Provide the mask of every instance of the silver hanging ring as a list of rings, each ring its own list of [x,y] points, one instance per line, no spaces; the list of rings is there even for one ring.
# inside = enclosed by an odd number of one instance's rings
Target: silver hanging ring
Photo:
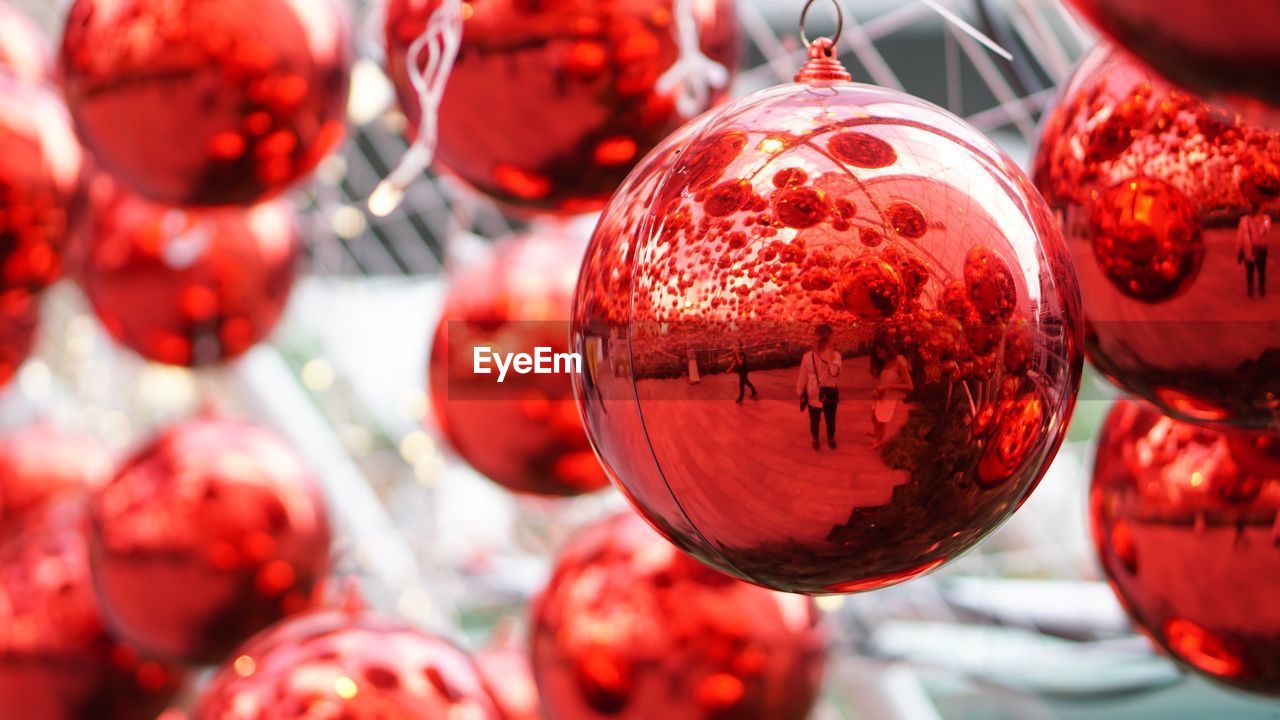
[[[801,39],[807,49],[813,42],[807,37],[806,28],[807,19],[811,9],[819,0],[808,0],[802,12],[799,23]],[[844,27],[845,20],[842,6],[839,0],[832,0],[832,4],[836,10],[837,22],[837,27],[834,35],[831,39],[833,44],[838,43],[842,35]]]

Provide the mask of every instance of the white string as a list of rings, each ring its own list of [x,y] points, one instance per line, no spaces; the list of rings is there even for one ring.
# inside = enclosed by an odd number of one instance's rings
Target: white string
[[[438,139],[438,112],[445,88],[458,54],[463,32],[462,0],[443,0],[441,6],[432,14],[426,27],[410,46],[407,52],[406,63],[410,80],[419,101],[421,115],[415,139],[394,171],[380,183],[368,200],[370,212],[379,217],[386,217],[402,203],[406,190],[431,164],[434,158]],[[424,48],[428,53],[425,68],[419,64]]]
[[[984,46],[992,52],[1010,62],[1014,59],[1012,54],[993,40],[950,10],[942,5],[936,0],[921,0],[921,2],[933,10],[949,23]]]
[[[663,94],[677,89],[676,110],[684,118],[691,118],[708,109],[712,90],[724,89],[728,84],[731,75],[725,66],[702,53],[699,29],[693,6],[694,0],[675,0],[674,15],[674,32],[679,50],[679,56],[676,61],[657,81],[656,89]]]

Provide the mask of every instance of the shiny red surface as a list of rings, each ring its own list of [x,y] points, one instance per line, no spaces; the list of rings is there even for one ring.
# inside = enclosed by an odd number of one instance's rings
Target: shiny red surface
[[[23,293],[18,293],[0,300],[0,388],[12,380],[33,349],[37,338],[39,314],[39,302],[38,297]]]
[[[0,295],[37,292],[58,279],[62,271],[62,256],[71,224],[71,216],[84,158],[61,99],[47,87],[23,83],[0,71]]]
[[[539,495],[566,496],[599,490],[610,483],[589,444],[572,394],[572,382],[567,374],[516,377],[513,373],[500,385],[493,375],[477,374],[474,356],[476,347],[491,347],[497,352],[533,353],[540,346],[557,353],[568,352],[568,322],[573,291],[586,242],[566,227],[550,224],[502,242],[492,255],[454,278],[432,345],[429,374],[432,403],[442,429],[456,451],[481,473],[512,491]]]
[[[103,166],[150,200],[176,205],[220,205],[252,203],[278,193],[308,174],[342,139],[352,56],[349,20],[336,0],[77,0],[70,10],[60,52],[64,89],[82,138]]]
[[[534,680],[527,646],[495,646],[483,650],[475,656],[476,664],[491,693],[493,700],[505,715],[507,720],[543,720],[537,688]]]
[[[1035,487],[1063,437],[1075,401],[1081,370],[1079,295],[1073,270],[1047,208],[1016,166],[979,132],[934,106],[895,92],[862,85],[785,85],[749,96],[678,132],[643,163],[606,210],[585,261],[575,302],[572,348],[597,361],[575,380],[590,438],[611,473],[636,506],[675,543],[721,570],[776,589],[813,593],[871,590],[918,576],[969,549],[1016,510]],[[833,330],[830,350],[842,354],[834,445],[810,437],[810,413],[798,411],[799,379],[813,373],[806,358],[823,323]],[[741,343],[759,396],[737,404],[739,378],[727,368]],[[689,353],[697,358],[699,383],[689,382]]]
[[[1197,92],[1232,102],[1245,111],[1257,110],[1277,119],[1274,111],[1280,104],[1280,89],[1275,81],[1280,74],[1280,6],[1271,0],[1180,0],[1171,3],[1158,0],[1073,0],[1073,4],[1121,45],[1133,52],[1174,81]]]
[[[472,661],[452,644],[396,621],[366,613],[337,610],[317,610],[290,619],[267,630],[239,649],[205,688],[193,714],[194,720],[290,720],[307,717],[353,720],[508,720],[495,708]]]
[[[91,436],[60,430],[48,425],[34,425],[0,436],[0,532],[18,522],[23,516],[56,496],[98,488],[109,479],[115,468],[115,455],[103,444]]]
[[[0,720],[136,720],[155,717],[174,697],[183,678],[180,670],[140,657],[136,650],[110,636],[104,627],[90,576],[84,508],[80,498],[69,498],[46,505],[28,517],[21,530],[8,534],[0,547]]]
[[[1118,385],[1185,420],[1253,427],[1274,426],[1280,385],[1280,308],[1258,288],[1252,293],[1237,229],[1243,217],[1260,211],[1280,219],[1280,133],[1252,124],[1165,83],[1126,54],[1102,45],[1083,60],[1046,123],[1035,163],[1035,181],[1063,226],[1080,279],[1086,314],[1086,349],[1092,362]],[[1278,222],[1262,243],[1275,248],[1261,265],[1276,273]]]
[[[1280,591],[1280,444],[1275,436],[1203,428],[1162,416],[1149,405],[1123,401],[1113,409],[1102,430],[1090,496],[1090,511],[1094,541],[1102,567],[1133,620],[1177,661],[1215,680],[1249,691],[1280,696],[1280,609],[1273,600]]]
[[[561,0],[553,3],[522,0],[477,0],[467,4],[460,53],[445,92],[439,115],[438,161],[476,188],[514,208],[572,213],[601,209],[638,160],[684,121],[675,111],[674,95],[657,91],[655,82],[675,63],[678,53],[673,24],[673,0]],[[386,41],[389,72],[412,129],[418,126],[421,107],[408,75],[407,51],[426,25],[439,0],[389,0],[386,13]],[[737,15],[730,0],[693,3],[704,53],[733,70],[739,46]]]
[[[820,617],[812,599],[771,592],[725,576],[692,560],[653,532],[639,517],[627,511],[582,530],[561,553],[551,581],[533,607],[532,661],[545,717],[560,720],[648,720],[655,717],[676,720],[804,720],[820,690],[827,652]]]
[[[93,499],[91,546],[94,578],[111,627],[149,652],[192,662],[217,662],[251,635],[286,616],[310,608],[316,588],[328,572],[330,535],[326,512],[316,481],[297,454],[272,432],[234,421],[198,419],[171,427],[137,452]]]
[[[51,68],[51,52],[45,35],[26,15],[7,0],[0,0],[0,72],[7,72],[22,81],[32,83],[41,82],[49,77]]]
[[[174,365],[205,366],[238,357],[272,332],[286,306],[297,272],[302,247],[294,209],[280,199],[248,208],[184,210],[153,204],[131,194],[94,187],[94,217],[86,241],[86,264],[80,281],[105,329],[118,341],[151,360]]]

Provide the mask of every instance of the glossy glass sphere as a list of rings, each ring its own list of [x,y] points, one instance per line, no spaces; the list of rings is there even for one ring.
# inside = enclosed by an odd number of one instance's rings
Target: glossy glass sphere
[[[8,73],[23,82],[40,83],[50,76],[51,52],[44,34],[26,15],[7,0],[0,0],[0,73]]]
[[[329,566],[330,529],[317,482],[300,457],[273,432],[238,422],[201,418],[171,427],[135,453],[93,498],[91,544],[94,579],[111,628],[139,646],[163,657],[206,663],[219,661],[248,637],[280,619],[309,608]]]
[[[87,522],[82,496],[54,500],[28,514],[17,527],[8,529],[0,546],[0,720],[135,720],[155,717],[175,696],[184,677],[181,670],[140,656],[137,650],[106,631],[90,573],[87,540]]]
[[[55,497],[72,493],[85,493],[104,484],[114,472],[116,459],[113,452],[94,437],[62,430],[43,424],[19,429],[0,436],[0,533],[20,522],[21,518]]]
[[[1175,82],[1194,91],[1232,104],[1245,113],[1279,121],[1280,93],[1274,78],[1280,75],[1280,6],[1270,0],[1180,0],[1170,3],[1153,0],[1073,0],[1073,4],[1100,28],[1128,50]]]
[[[1012,514],[1034,489],[1061,441],[1077,395],[1081,369],[1079,293],[1063,242],[1044,203],[1014,163],[976,130],[937,107],[898,92],[844,82],[808,80],[755,93],[684,127],[644,161],[607,208],[588,251],[575,300],[572,347],[589,359],[576,387],[591,441],[617,482],[641,512],[673,542],[721,570],[776,589],[812,594],[881,588],[935,569],[970,548]]]
[[[270,334],[283,314],[298,271],[302,249],[295,211],[286,201],[277,200],[246,208],[183,210],[155,204],[127,192],[94,187],[94,217],[85,242],[86,263],[79,279],[103,327],[119,342],[152,361],[195,368],[235,359]]]
[[[1280,695],[1280,610],[1273,601],[1280,587],[1280,439],[1273,435],[1204,428],[1163,416],[1146,403],[1122,402],[1113,409],[1102,430],[1090,496],[1090,512],[1094,542],[1105,574],[1135,623],[1180,663],[1211,679],[1251,692]]]
[[[560,720],[647,720],[658,717],[673,720],[804,720],[818,696],[826,658],[825,637],[812,599],[772,592],[733,579],[696,562],[658,536],[636,515],[627,511],[584,529],[563,549],[549,585],[533,605],[532,663],[545,717]]]
[[[261,633],[235,652],[204,689],[193,713],[193,720],[292,720],[305,717],[351,720],[506,720],[495,707],[472,661],[451,643],[399,622],[358,610],[313,610],[285,621]]]
[[[490,374],[476,373],[475,349],[488,348],[497,353],[534,353],[539,346],[554,354],[568,352],[568,324],[572,295],[586,242],[565,225],[549,224],[501,242],[492,255],[454,277],[432,345],[429,378],[434,413],[454,449],[478,471],[512,491],[545,496],[568,496],[599,490],[610,483],[586,437],[572,393],[572,384],[566,372],[543,375],[509,375],[499,384],[493,361],[485,364]]]
[[[67,242],[82,171],[83,154],[61,99],[49,88],[20,81],[0,71],[0,297],[39,292],[60,277],[62,270],[62,257]]]
[[[308,174],[343,139],[352,51],[348,17],[336,0],[202,0],[194,2],[163,0],[77,0],[69,11],[60,53],[62,84],[82,138],[103,166],[149,200],[174,205],[224,205],[253,203],[279,193]]]
[[[439,110],[438,161],[475,188],[516,209],[573,213],[600,209],[639,159],[684,121],[676,111],[674,92],[657,88],[658,79],[678,60],[672,0],[489,0],[467,3],[461,48]],[[417,128],[422,114],[418,96],[409,79],[408,52],[441,0],[389,0],[386,13],[386,39],[388,70],[411,128]],[[739,25],[732,0],[692,3],[704,54],[733,70],[739,46]],[[419,60],[425,68],[427,52]]]
[[[1262,233],[1245,248],[1242,225],[1280,216],[1280,133],[1245,121],[1164,82],[1126,53],[1104,45],[1093,51],[1081,63],[1046,122],[1035,160],[1034,180],[1061,223],[1080,278],[1086,316],[1086,351],[1094,364],[1122,388],[1185,420],[1258,428],[1274,426],[1280,396],[1280,309],[1267,299],[1268,245],[1276,244],[1276,230]]]

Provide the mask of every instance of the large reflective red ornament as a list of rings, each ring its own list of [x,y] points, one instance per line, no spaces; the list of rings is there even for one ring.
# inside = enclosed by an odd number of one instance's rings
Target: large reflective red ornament
[[[352,720],[506,720],[493,703],[477,669],[465,653],[447,641],[388,618],[353,610],[316,610],[285,621],[265,631],[241,647],[205,688],[193,714],[194,720],[290,720],[306,717]]]
[[[0,436],[0,529],[11,527],[22,517],[56,496],[71,493],[84,493],[103,485],[115,470],[115,455],[103,444],[91,436],[60,430],[48,425],[35,425]]]
[[[572,295],[585,243],[566,226],[549,224],[503,242],[492,255],[454,278],[432,346],[429,375],[432,403],[441,428],[457,452],[481,473],[512,491],[539,495],[568,496],[599,490],[609,482],[586,437],[572,392],[568,369],[555,370],[556,356],[568,352],[568,324]],[[545,347],[544,361],[551,374],[519,374],[511,371],[500,383],[495,355],[522,353],[533,354]],[[486,353],[482,368],[476,365],[476,350]]]
[[[0,389],[11,381],[33,350],[37,337],[40,306],[38,296],[18,292],[0,298]]]
[[[183,366],[206,366],[238,357],[269,334],[282,316],[295,279],[302,250],[295,213],[287,201],[277,200],[246,208],[184,210],[153,204],[134,195],[94,185],[94,217],[86,242],[86,263],[80,280],[102,325],[118,341],[152,361]]]
[[[477,653],[475,657],[476,664],[491,693],[494,703],[501,709],[507,720],[543,720],[537,688],[534,680],[527,646],[508,644],[489,647]]]
[[[1280,696],[1280,610],[1274,601],[1280,587],[1280,439],[1274,435],[1205,428],[1163,416],[1147,404],[1120,402],[1106,420],[1099,443],[1090,500],[1093,537],[1103,569],[1134,622],[1178,661],[1210,678],[1244,690]]]
[[[514,208],[572,213],[599,210],[641,157],[681,124],[674,92],[658,87],[658,81],[679,58],[674,0],[572,0],[552,3],[523,0],[491,0],[466,4],[460,50],[439,109],[439,140],[436,156],[444,166],[481,191]],[[440,0],[389,0],[386,13],[387,67],[411,127],[418,127],[422,108],[409,76],[408,51],[441,4]],[[703,54],[732,69],[740,43],[733,0],[711,0],[691,3]],[[424,51],[419,61],[425,66],[428,54]]]
[[[155,717],[174,697],[182,680],[181,670],[141,657],[134,648],[117,640],[105,630],[91,578],[86,537],[87,523],[81,497],[52,501],[26,518],[0,545],[0,720],[136,720]]]
[[[645,720],[662,717],[678,720],[802,720],[807,717],[820,689],[827,652],[819,614],[811,598],[771,592],[733,579],[696,562],[659,537],[637,516],[627,511],[583,530],[563,550],[550,583],[533,605],[532,661],[545,717],[561,720]]]
[[[46,87],[22,82],[0,71],[0,296],[8,298],[14,295],[37,292],[58,279],[62,270],[62,256],[71,226],[71,216],[81,177],[82,153],[63,103],[54,92]]]
[[[7,0],[0,0],[0,73],[8,73],[23,82],[36,83],[44,81],[50,74],[51,57],[50,50],[43,33],[30,19]]]
[[[174,3],[169,0],[77,0],[70,10],[60,52],[63,86],[82,138],[103,166],[149,199],[173,205],[220,205],[252,203],[278,193],[309,173],[343,138],[352,51],[349,22],[337,0],[206,0]]]
[[[589,359],[576,387],[592,443],[631,501],[676,544],[723,571],[776,589],[821,594],[876,589],[928,572],[973,546],[1013,513],[1035,487],[1062,440],[1079,386],[1081,317],[1077,284],[1058,231],[1038,194],[1012,161],[976,130],[932,104],[896,92],[852,83],[830,54],[830,40],[813,44],[813,59],[796,83],[763,91],[705,116],[674,135],[643,162],[606,209],[586,258],[575,300],[572,348]]]
[[[1274,80],[1280,75],[1280,6],[1271,0],[1181,0],[1166,4],[1158,0],[1073,0],[1073,4],[1123,47],[1139,56],[1174,82],[1217,100],[1228,101],[1243,111],[1267,113],[1280,107],[1280,88]]]
[[[1269,218],[1280,217],[1280,133],[1247,122],[1168,84],[1124,52],[1102,45],[1083,60],[1046,123],[1035,163],[1034,180],[1061,222],[1082,286],[1086,316],[1086,350],[1094,364],[1120,386],[1182,419],[1260,428],[1274,425],[1280,401],[1280,309],[1268,299],[1269,248],[1277,241]]]
[[[238,422],[200,418],[169,428],[127,461],[111,482],[93,496],[91,541],[93,572],[105,612],[113,629],[148,652],[191,662],[216,662],[254,633],[284,617],[309,608],[329,566],[330,531],[318,484],[299,456],[275,433]]]

